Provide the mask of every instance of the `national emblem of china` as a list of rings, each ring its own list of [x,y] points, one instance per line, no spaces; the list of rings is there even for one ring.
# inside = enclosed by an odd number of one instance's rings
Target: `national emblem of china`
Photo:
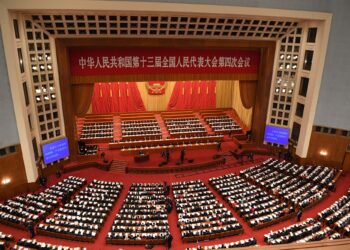
[[[147,82],[146,85],[147,90],[150,95],[161,95],[165,93],[165,90],[167,86],[167,83],[163,81],[154,81],[152,82]]]

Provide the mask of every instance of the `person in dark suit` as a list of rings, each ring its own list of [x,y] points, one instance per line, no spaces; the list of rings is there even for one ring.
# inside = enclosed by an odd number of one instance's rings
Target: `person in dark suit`
[[[170,159],[170,151],[168,147],[165,152],[166,162],[168,163]]]
[[[297,213],[297,221],[300,222],[302,215],[302,211],[300,208]]]
[[[173,238],[171,234],[169,233],[166,238],[166,241],[167,249],[170,249],[171,247],[172,242]]]
[[[183,163],[185,159],[185,149],[183,149],[181,150],[180,159],[181,163]]]
[[[35,236],[35,232],[34,225],[33,221],[29,220],[26,224],[26,226],[30,234],[30,238],[34,238]]]
[[[217,151],[221,151],[221,142],[218,142],[217,145]]]

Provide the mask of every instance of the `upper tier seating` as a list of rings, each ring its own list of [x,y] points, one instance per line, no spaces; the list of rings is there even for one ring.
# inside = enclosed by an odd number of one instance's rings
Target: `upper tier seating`
[[[159,183],[150,183],[142,184],[138,183],[136,184],[132,184],[123,205],[119,211],[107,236],[106,242],[114,244],[164,244],[166,237],[170,234],[169,230],[168,219],[166,208],[166,198],[163,184]]]
[[[274,245],[279,244],[284,244],[293,242],[297,242],[302,243],[300,242],[318,241],[326,238],[335,239],[340,235],[330,228],[328,227],[321,229],[321,223],[311,218],[309,218],[304,221],[300,223],[295,224],[276,231],[272,231],[269,233],[264,235],[264,239],[266,243]]]
[[[177,137],[188,134],[197,135],[203,135],[207,134],[207,132],[205,128],[200,122],[201,121],[197,118],[192,117],[190,118],[182,118],[170,119],[164,120],[170,135],[176,137]]]
[[[210,179],[209,182],[223,197],[248,223],[252,227],[263,227],[280,221],[282,217],[290,215],[294,212],[294,208],[290,206],[285,202],[282,202],[277,198],[269,194],[265,191],[258,187],[249,183],[242,178],[234,174],[229,174],[227,175]]]
[[[213,131],[217,133],[230,132],[237,132],[242,130],[238,124],[230,117],[225,115],[221,116],[210,116],[205,118],[206,121],[213,130]]]
[[[263,163],[263,164],[246,169],[240,172],[240,175],[272,191],[276,195],[278,195],[297,206],[304,208],[312,205],[321,200],[328,195],[328,186],[326,189],[322,184],[312,181],[294,175],[290,175],[286,172],[274,170],[280,168],[275,166],[278,165],[290,164],[286,162],[281,162],[271,159],[269,159]]]
[[[208,250],[221,249],[234,248],[238,248],[252,246],[256,245],[257,243],[256,239],[252,237],[252,238],[245,239],[237,241],[227,243],[223,243],[214,245],[200,247],[196,247],[186,248],[186,250]]]
[[[178,224],[181,230],[181,234],[184,242],[194,241],[214,238],[236,234],[242,232],[242,227],[237,220],[227,208],[216,200],[215,196],[205,185],[202,181],[198,180],[194,181],[173,183],[172,185],[176,204],[176,209],[178,216]]]
[[[68,201],[73,194],[86,182],[84,178],[70,176],[62,181],[40,193],[36,194],[30,194],[16,197],[7,201],[0,205],[0,219],[5,222],[15,225],[23,227],[25,223],[29,220],[33,221],[35,223],[50,213],[54,208],[58,206],[58,198],[64,202]]]
[[[22,250],[26,249],[35,250],[85,250],[88,248],[82,247],[71,247],[59,245],[55,245],[43,242],[36,241],[35,239],[28,239],[22,238],[22,239],[17,242],[17,244],[11,249]]]
[[[162,134],[160,127],[156,119],[151,119],[147,120],[140,120],[122,121],[121,126],[122,132],[122,136],[123,140],[130,139],[137,137],[143,136],[146,137],[148,136],[154,138],[154,136],[158,136],[160,139]]]
[[[349,189],[346,195],[345,195],[340,198],[329,207],[318,213],[317,218],[322,221],[327,225],[333,227],[333,228],[347,236],[350,236],[350,189]]]
[[[38,225],[38,231],[43,234],[53,235],[52,236],[77,240],[88,241],[93,241],[96,237],[106,218],[113,206],[122,188],[122,183],[101,181],[94,180],[72,200],[59,209],[53,216],[53,218],[47,218],[45,222]]]
[[[113,122],[98,122],[94,123],[84,123],[80,137],[81,140],[94,139],[109,138],[113,139]]]

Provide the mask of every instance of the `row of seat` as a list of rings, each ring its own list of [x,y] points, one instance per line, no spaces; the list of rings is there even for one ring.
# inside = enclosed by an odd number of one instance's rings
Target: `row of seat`
[[[34,239],[30,239],[22,238],[16,243],[17,244],[10,249],[17,250],[29,250],[27,249],[36,250],[85,250],[88,248],[82,247],[71,247],[60,245],[56,245],[38,241]]]
[[[225,243],[218,244],[214,245],[199,247],[194,247],[186,248],[186,250],[209,250],[235,248],[247,247],[251,246],[255,246],[257,243],[256,239],[252,237],[253,238],[244,239],[237,241]]]
[[[128,244],[132,242],[131,244],[144,244],[146,239],[149,244],[163,244],[170,233],[169,230],[168,218],[166,208],[166,198],[163,184],[159,183],[152,183],[142,184],[132,184],[125,200],[121,208],[116,216],[111,228],[107,236],[106,242],[114,244]]]
[[[276,231],[272,231],[264,235],[264,241],[269,244],[273,245],[290,243],[294,242],[298,242],[300,243],[304,242],[317,241],[327,238],[332,239],[337,239],[342,237],[339,233],[328,227],[322,228],[322,223],[312,218],[307,218],[305,221],[288,226]]]
[[[230,117],[226,115],[220,115],[218,116],[210,116],[205,118],[205,120],[208,124],[213,130],[216,133],[228,132],[237,131],[241,130],[240,126],[236,124],[236,122]]]
[[[113,130],[114,132],[113,126],[113,122],[101,122],[97,123],[84,123],[80,137],[80,139],[84,140],[89,139],[109,138],[113,138]]]
[[[287,201],[293,203],[295,206],[303,208],[310,206],[321,200],[328,195],[328,189],[321,184],[307,179],[302,178],[298,176],[289,175],[287,172],[277,171],[275,165],[279,165],[288,164],[271,158],[264,162],[260,165],[249,168],[242,171],[240,173],[244,178],[248,179],[257,184],[267,189],[272,191],[275,195],[279,195]]]
[[[318,213],[317,218],[328,226],[329,226],[335,229],[339,232],[347,236],[350,236],[350,188],[347,193],[341,197],[336,201],[329,207]]]
[[[54,185],[42,192],[18,196],[12,199],[6,201],[2,204],[0,204],[0,220],[12,224],[22,227],[29,221],[32,221],[34,223],[38,222],[41,218],[49,214],[54,208],[58,206],[58,199],[60,199],[64,202],[69,200],[72,195],[83,186],[86,181],[84,178],[70,176],[62,181]]]
[[[294,207],[290,206],[285,202],[280,201],[278,198],[272,195],[255,185],[251,184],[241,177],[234,174],[228,174],[226,175],[210,179],[209,182],[231,206],[238,212],[240,216],[246,220],[251,227],[258,228],[279,222],[284,217],[288,216],[294,212]]]
[[[39,233],[52,235],[58,237],[75,239],[85,241],[93,241],[96,237],[104,222],[107,216],[111,210],[121,191],[123,184],[118,182],[110,182],[93,180],[89,185],[78,193],[73,200],[61,207],[54,213],[53,218],[47,218],[44,222],[39,224],[37,228]]]
[[[242,227],[230,211],[221,203],[217,200],[215,196],[202,181],[197,180],[195,181],[172,183],[173,191],[175,199],[177,215],[178,215],[178,225],[181,230],[181,235],[184,241],[187,242],[207,239],[219,237],[219,235],[230,235],[237,234],[242,232]]]

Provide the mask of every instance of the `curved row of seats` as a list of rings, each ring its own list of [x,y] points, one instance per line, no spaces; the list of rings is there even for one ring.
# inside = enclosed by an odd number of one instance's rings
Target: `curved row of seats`
[[[223,204],[218,202],[215,196],[202,181],[198,180],[194,181],[172,183],[173,191],[174,194],[178,219],[178,225],[180,228],[183,241],[186,242],[209,239],[231,235],[238,234],[243,232],[242,227],[238,222],[229,209],[225,208]]]
[[[6,234],[0,231],[0,250],[5,250],[9,244],[10,242],[14,241],[14,237],[12,235],[8,234]]]
[[[281,171],[277,171],[278,167],[290,163],[276,161],[278,160],[269,159],[262,164],[244,170],[240,172],[240,175],[249,180],[271,191],[276,195],[283,197],[287,201],[293,203],[295,206],[303,208],[313,205],[324,198],[328,195],[328,187],[326,187],[320,183],[315,182],[313,177],[311,182],[310,179],[305,179],[295,175],[289,175],[288,173]],[[322,171],[320,171],[321,176]]]
[[[259,228],[279,222],[283,218],[294,213],[294,207],[290,206],[285,202],[279,200],[279,199],[263,190],[257,186],[249,183],[244,179],[234,174],[229,174],[223,176],[209,179],[209,182],[220,194],[239,214],[242,217],[246,220],[251,227],[255,228]]]
[[[317,241],[322,240],[327,238],[332,239],[337,239],[342,237],[339,233],[328,227],[322,228],[322,223],[313,218],[309,218],[305,220],[305,221],[288,226],[276,231],[272,231],[269,233],[264,235],[264,241],[269,244],[273,245],[290,243],[295,242],[301,243],[304,242]]]
[[[336,201],[329,207],[318,213],[317,218],[328,226],[333,228],[346,236],[350,236],[350,189],[349,189],[346,195],[344,195]]]
[[[54,208],[58,206],[58,199],[62,200],[62,202],[68,201],[72,195],[82,187],[87,181],[83,178],[70,176],[62,181],[51,187],[42,192],[35,194],[29,194],[21,196],[18,196],[12,199],[8,200],[2,204],[0,204],[0,220],[5,223],[8,223],[20,227],[24,227],[24,224],[28,222],[29,220],[35,223],[50,213]]]
[[[13,248],[10,249],[17,250],[28,250],[26,249],[37,250],[85,250],[88,248],[82,247],[71,247],[60,245],[56,245],[43,242],[36,241],[35,239],[28,239],[22,238],[24,239],[19,240]]]
[[[54,213],[53,218],[47,218],[44,222],[39,224],[37,228],[38,233],[63,238],[85,241],[94,241],[107,216],[111,210],[120,193],[123,184],[118,182],[110,182],[93,180],[88,186],[78,193],[78,195],[72,200],[59,209]]]
[[[214,245],[199,247],[186,248],[186,250],[210,250],[219,249],[236,248],[247,247],[251,246],[255,246],[257,243],[256,239],[252,237],[252,238],[245,239],[237,241],[227,243],[223,243]]]
[[[164,244],[166,239],[170,233],[166,208],[166,198],[163,184],[159,183],[151,183],[139,184],[132,184],[123,205],[116,216],[111,228],[107,235],[106,242],[113,244]]]

